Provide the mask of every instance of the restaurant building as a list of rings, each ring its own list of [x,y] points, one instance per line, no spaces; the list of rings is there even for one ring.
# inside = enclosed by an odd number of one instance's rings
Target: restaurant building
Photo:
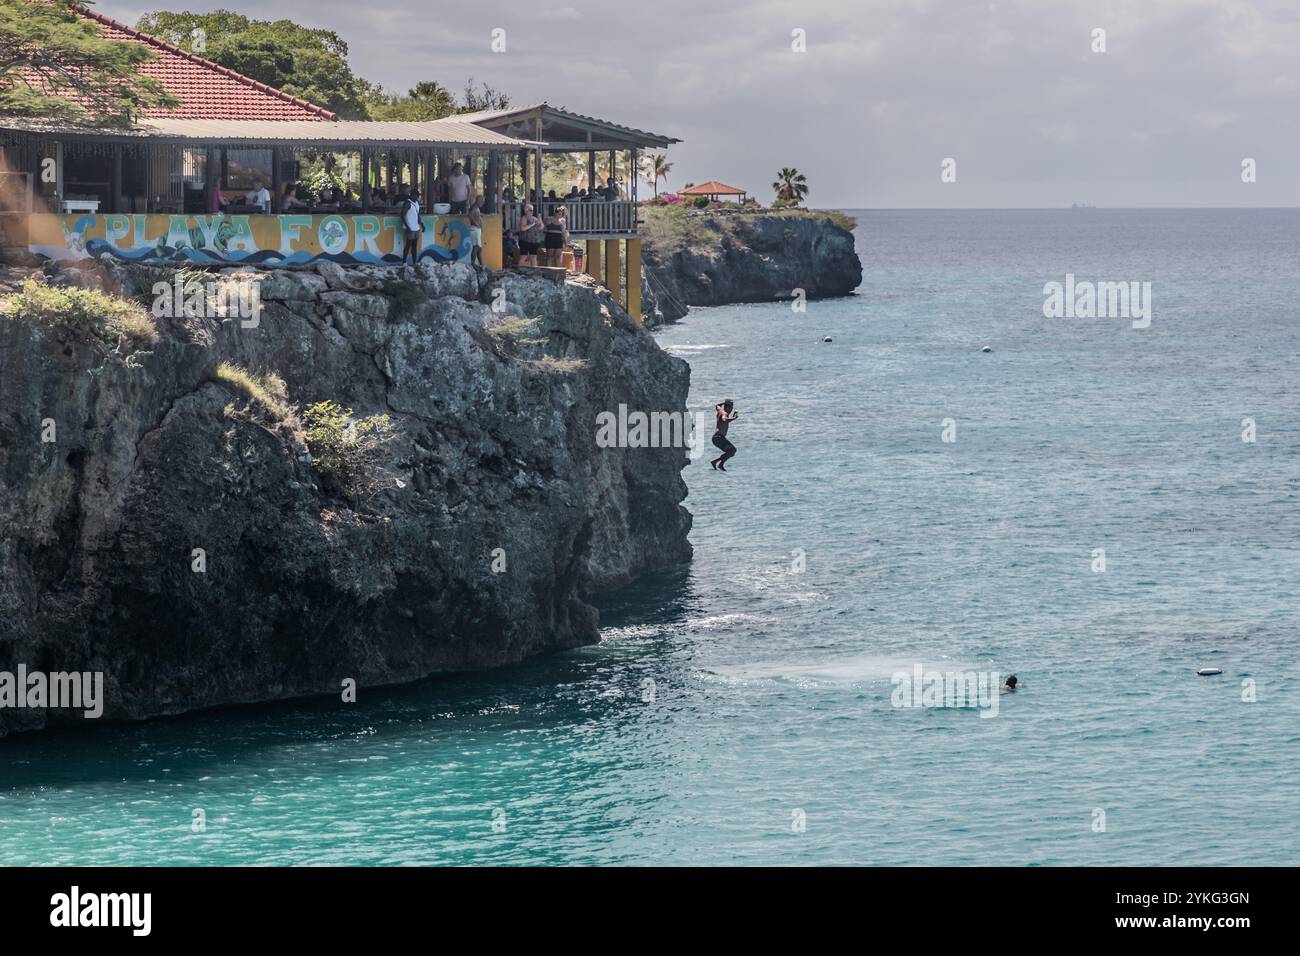
[[[178,107],[150,109],[130,128],[84,126],[58,121],[0,116],[0,229],[7,243],[56,260],[107,254],[130,261],[275,266],[331,261],[347,264],[398,264],[402,257],[401,221],[390,196],[397,187],[419,191],[425,208],[420,258],[449,263],[470,257],[469,222],[438,202],[437,186],[459,163],[484,197],[483,258],[489,268],[503,268],[503,231],[517,223],[523,200],[535,192],[544,213],[552,205],[540,191],[544,153],[585,154],[591,183],[599,153],[626,187],[617,201],[565,203],[571,239],[586,242],[585,271],[605,283],[634,316],[640,319],[640,248],[637,236],[636,167],[640,149],[664,147],[678,141],[541,104],[425,122],[351,121],[83,7],[80,12],[112,39],[146,44],[155,56],[141,69],[181,103]],[[304,164],[326,158],[342,181],[355,183],[359,198],[305,203],[286,199],[284,185],[298,181]],[[248,205],[257,182],[273,197],[268,209]]]

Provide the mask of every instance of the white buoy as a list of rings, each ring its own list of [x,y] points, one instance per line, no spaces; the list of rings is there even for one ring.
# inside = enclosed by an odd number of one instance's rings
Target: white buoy
[[[823,340],[823,342],[828,343],[832,342],[832,337],[830,336],[825,336]]]
[[[1222,674],[1223,672],[1220,668],[1212,667],[1202,667],[1197,672],[1198,676],[1213,676]]]
[[[987,346],[985,346],[980,350],[984,353],[989,353],[992,351],[991,347]]]

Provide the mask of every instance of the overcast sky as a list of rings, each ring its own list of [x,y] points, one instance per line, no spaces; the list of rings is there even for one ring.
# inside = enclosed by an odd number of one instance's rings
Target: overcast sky
[[[460,91],[468,75],[502,89],[519,105],[540,101],[680,138],[667,188],[716,178],[771,199],[771,183],[780,166],[796,165],[810,180],[810,205],[822,207],[1061,207],[1077,201],[1106,206],[1300,206],[1300,4],[1293,0],[802,0],[795,2],[660,0],[650,3],[571,0],[472,0],[398,3],[391,0],[229,0],[219,3],[179,1],[166,9],[204,11],[225,7],[259,19],[285,18],[339,32],[349,44],[354,72],[400,91],[428,78]],[[96,9],[131,23],[156,4],[101,0]],[[943,159],[956,159],[956,183],[940,182]],[[493,29],[506,30],[506,53],[490,52]],[[1242,160],[1257,163],[1257,183],[1242,183]],[[806,53],[791,51],[794,29],[806,31]],[[1106,53],[1092,52],[1096,28],[1105,29]]]

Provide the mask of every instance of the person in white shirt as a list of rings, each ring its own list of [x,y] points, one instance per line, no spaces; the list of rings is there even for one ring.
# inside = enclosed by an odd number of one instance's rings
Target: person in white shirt
[[[401,264],[405,265],[407,256],[411,257],[412,266],[418,264],[418,259],[420,240],[423,225],[420,218],[420,207],[417,191],[412,188],[403,202],[401,210],[404,232],[404,245]]]
[[[464,172],[462,164],[458,163],[454,165],[452,173],[448,180],[450,206],[452,214],[464,214],[467,210],[472,188],[471,178]]]
[[[483,219],[481,209],[484,200],[481,195],[475,197],[470,204],[468,212],[468,221],[470,226],[471,252],[471,265],[483,268],[482,251],[483,240],[482,235]]]
[[[260,180],[254,180],[252,190],[245,195],[246,202],[255,207],[260,213],[269,213],[271,205],[271,195]]]

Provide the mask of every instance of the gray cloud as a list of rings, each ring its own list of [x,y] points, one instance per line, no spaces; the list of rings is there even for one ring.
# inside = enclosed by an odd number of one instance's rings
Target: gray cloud
[[[777,167],[794,164],[809,176],[814,206],[1060,206],[1078,200],[1105,205],[1296,205],[1299,198],[1300,11],[1288,0],[1102,0],[941,0],[802,0],[791,2],[664,0],[653,7],[579,1],[551,4],[490,1],[430,4],[281,0],[271,5],[229,0],[178,5],[195,11],[227,7],[258,18],[284,18],[335,30],[348,40],[356,72],[398,90],[430,78],[457,89],[469,75],[506,90],[518,104],[540,100],[679,137],[669,187],[716,177],[767,196]],[[103,0],[98,9],[130,22],[153,7]],[[1239,166],[1245,156],[1258,160],[1259,182],[1242,185]],[[940,183],[940,162],[947,156],[957,159],[957,183]],[[491,30],[507,30],[507,53],[490,52]],[[790,52],[793,28],[807,31],[808,53]],[[1107,53],[1091,53],[1091,30],[1107,30]]]

